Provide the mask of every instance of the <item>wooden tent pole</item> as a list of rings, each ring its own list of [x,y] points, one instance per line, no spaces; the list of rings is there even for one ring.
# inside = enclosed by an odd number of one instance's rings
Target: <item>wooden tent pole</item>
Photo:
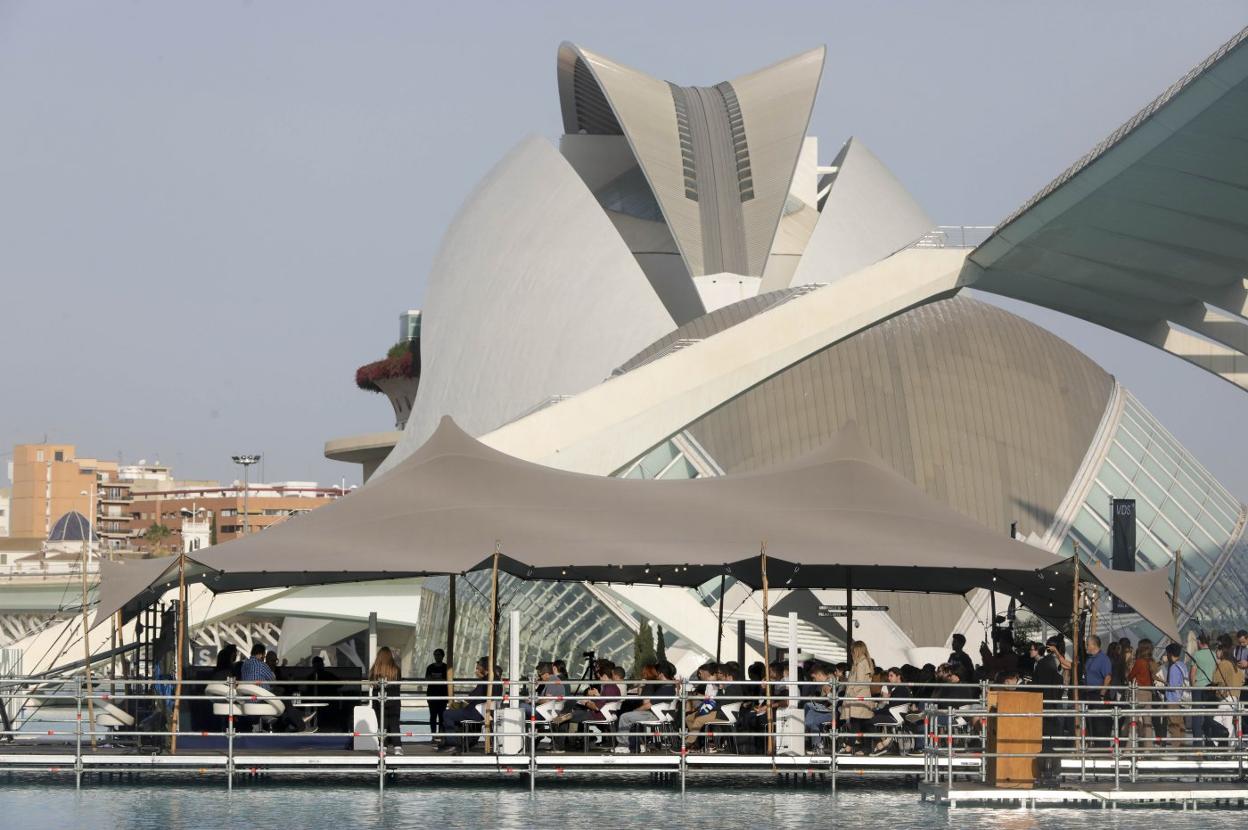
[[[771,704],[771,661],[769,641],[769,588],[767,570],[767,560],[766,543],[762,542],[760,548],[761,578],[763,597],[763,652],[766,682],[764,683],[765,705],[767,712],[766,724],[768,724],[767,749],[768,756],[774,754],[774,714]]]
[[[455,635],[457,610],[456,599],[456,583],[457,575],[452,572],[449,576],[449,602],[446,643],[447,680],[445,695],[449,698],[454,697],[453,687],[455,658]],[[449,700],[445,702],[449,705]]]
[[[176,677],[172,719],[170,754],[176,754],[177,748],[177,733],[179,729],[181,696],[184,671],[185,637],[186,621],[186,601],[187,597],[185,575],[186,556],[183,550],[178,557],[179,579],[177,634]]]
[[[726,587],[726,574],[721,574],[720,591],[718,606],[717,637],[715,662],[718,664],[722,661],[722,645],[724,614],[724,595]]]
[[[501,543],[497,542],[493,556],[492,569],[490,636],[487,673],[487,696],[492,695],[494,688],[494,674],[498,618],[498,578]],[[492,730],[494,701],[487,699],[485,715],[485,754],[490,754],[492,750]]]

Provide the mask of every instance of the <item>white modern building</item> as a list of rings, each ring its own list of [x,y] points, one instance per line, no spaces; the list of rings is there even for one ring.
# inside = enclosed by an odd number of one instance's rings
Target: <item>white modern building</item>
[[[963,291],[973,287],[1067,312],[1153,344],[1232,383],[1248,388],[1248,236],[1240,228],[1243,176],[1234,142],[1248,124],[1248,54],[1241,33],[996,228],[939,228],[878,157],[853,137],[830,151],[806,131],[826,55],[820,48],[714,86],[684,86],[661,80],[570,43],[560,47],[556,66],[564,132],[557,143],[526,137],[486,175],[448,229],[423,298],[419,389],[407,426],[379,470],[383,473],[423,443],[444,414],[497,449],[548,465],[593,474],[653,478],[728,475],[790,460],[812,450],[852,420],[879,454],[924,490],[992,529],[1017,533],[1054,552],[1081,550],[1108,563],[1110,498],[1135,498],[1139,509],[1138,568],[1168,568],[1181,548],[1180,621],[1223,630],[1248,620],[1248,548],[1243,540],[1246,511],[1113,377],[1058,337]],[[541,648],[563,655],[625,643],[639,614],[663,623],[673,646],[701,656],[714,653],[718,584],[700,590],[530,585],[515,588],[532,615],[545,620]],[[878,593],[854,602],[887,604],[888,614],[860,615],[855,635],[896,644],[883,661],[917,658],[958,630],[982,633],[988,599]],[[818,617],[815,607],[835,594],[786,598],[827,653],[844,636],[836,620]],[[422,616],[430,648],[440,636],[446,580],[426,580]],[[750,611],[750,598],[739,590],[726,601],[729,618]]]

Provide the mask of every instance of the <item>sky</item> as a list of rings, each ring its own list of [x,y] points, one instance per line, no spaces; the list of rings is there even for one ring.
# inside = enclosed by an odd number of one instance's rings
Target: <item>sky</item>
[[[77,444],[82,455],[165,462],[181,477],[234,479],[231,453],[262,452],[265,480],[359,481],[358,467],[324,460],[325,439],[393,428],[387,400],[354,388],[355,367],[382,357],[398,335],[398,314],[419,306],[440,237],[472,187],[512,146],[531,133],[556,139],[561,127],[555,75],[557,45],[564,39],[681,84],[707,84],[734,77],[822,43],[830,49],[810,132],[820,138],[823,164],[851,134],[873,149],[940,224],[995,224],[1247,23],[1243,2],[939,2],[463,3],[371,2],[0,2],[0,454],[16,443],[47,439]],[[1242,500],[1248,500],[1248,394],[1161,352],[1059,314],[1000,301],[1069,340],[1119,379]]]

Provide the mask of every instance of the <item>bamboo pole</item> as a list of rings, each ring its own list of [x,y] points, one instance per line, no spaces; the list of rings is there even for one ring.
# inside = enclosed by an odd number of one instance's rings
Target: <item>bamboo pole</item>
[[[716,655],[715,659],[716,663],[720,663],[722,659],[721,653],[722,649],[723,626],[724,616],[724,595],[726,587],[726,574],[721,574],[720,592],[718,608]]]
[[[87,699],[88,729],[90,736],[90,743],[93,750],[96,746],[94,711],[92,696],[91,653],[88,619],[88,580],[87,575],[89,559],[89,549],[92,527],[89,522],[83,544],[82,570],[82,606],[81,610],[83,643],[84,649],[84,663]]]
[[[493,556],[492,567],[490,637],[487,673],[487,696],[492,695],[494,687],[494,677],[498,616],[498,583],[499,561],[501,550],[501,543],[497,542]],[[494,701],[487,700],[484,722],[485,730],[485,753],[490,755],[492,748],[492,732]]]
[[[765,701],[765,706],[767,713],[766,723],[768,724],[767,749],[768,756],[774,754],[774,714],[771,704],[771,662],[769,642],[769,590],[767,570],[767,560],[766,543],[762,542],[760,548],[761,577],[763,597],[763,652],[766,681],[764,685]]]
[[[179,573],[177,635],[176,675],[173,707],[170,752],[176,755],[177,747],[177,735],[180,724],[180,709],[184,668],[186,613],[186,587],[185,574],[186,558],[185,551],[179,552],[178,565]]]
[[[449,699],[454,696],[453,689],[455,658],[455,636],[457,609],[456,596],[456,586],[457,576],[454,572],[449,577],[449,602],[446,649],[447,675],[446,695]],[[449,705],[449,700],[445,702]]]

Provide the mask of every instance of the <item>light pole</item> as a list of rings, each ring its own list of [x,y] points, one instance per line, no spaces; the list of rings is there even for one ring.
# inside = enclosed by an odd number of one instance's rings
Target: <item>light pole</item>
[[[261,454],[245,454],[232,456],[232,460],[237,464],[243,466],[244,480],[243,506],[244,516],[243,535],[249,535],[248,484],[248,468],[261,460]]]

